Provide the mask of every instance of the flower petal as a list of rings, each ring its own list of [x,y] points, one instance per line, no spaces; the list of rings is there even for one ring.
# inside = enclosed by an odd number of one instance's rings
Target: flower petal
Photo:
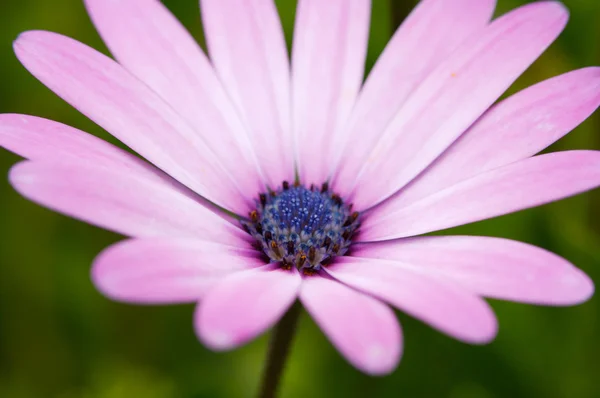
[[[582,150],[558,152],[542,155],[527,159],[483,173],[461,182],[394,212],[384,212],[366,217],[361,228],[360,241],[373,241],[412,236],[465,224],[510,213],[568,197],[600,186],[600,151],[588,151]]]
[[[577,126],[593,113],[600,104],[600,68],[590,67],[566,73],[539,83],[512,96],[489,110],[421,175],[414,180],[393,198],[376,210],[377,214],[393,211],[455,183],[491,169],[533,156],[562,137]]]
[[[544,305],[570,305],[582,303],[592,296],[594,289],[593,282],[581,271],[564,259],[543,249],[520,242],[500,238],[467,236],[431,236],[355,245],[352,251],[352,256],[368,259],[383,259],[410,265],[431,276],[456,283],[476,294],[499,299]]]
[[[145,179],[149,179],[164,184],[195,201],[202,200],[198,195],[149,163],[111,144],[92,135],[66,125],[50,120],[27,115],[11,114],[0,114],[0,146],[30,160],[52,163],[69,164],[75,168],[92,165],[97,168],[105,168]]]
[[[424,81],[414,92],[406,104],[396,115],[374,148],[369,149],[368,158],[355,158],[356,163],[365,164],[359,176],[349,175],[348,181],[355,181],[354,204],[359,210],[372,206],[390,196],[414,178],[453,143],[486,110],[547,47],[558,35],[565,25],[568,15],[564,7],[558,2],[537,2],[522,7],[494,21],[483,31],[466,42],[433,72]],[[340,194],[348,194],[345,188]],[[379,178],[382,174],[388,178]]]
[[[340,353],[354,366],[363,372],[373,375],[380,375],[387,374],[394,370],[399,362],[402,354],[402,337],[399,323],[393,311],[385,304],[369,296],[352,289],[326,277],[314,276],[304,278],[300,293],[300,300],[307,310]]]
[[[340,184],[351,183],[363,164],[356,159],[363,159],[379,138],[392,118],[405,103],[419,83],[469,37],[483,29],[490,19],[495,7],[495,0],[422,0],[397,30],[370,73],[361,91],[348,123],[340,132],[333,147],[340,162],[337,169]]]
[[[127,240],[116,244],[103,251],[95,260],[92,270],[92,278],[95,285],[103,294],[115,300],[141,304],[163,304],[193,302],[198,301],[210,287],[230,273],[264,265],[264,261],[257,258],[256,251],[250,248],[245,249],[194,239],[148,238],[144,239]]]
[[[292,52],[292,80],[294,132],[297,144],[299,175],[304,184],[315,183],[319,185],[328,179],[333,158],[333,140],[337,130],[344,126],[357,97],[363,78],[369,30],[371,0],[299,0],[296,14],[296,20]]]
[[[131,236],[139,237],[162,236],[192,236],[207,240],[226,243],[232,245],[246,244],[248,235],[212,212],[196,201],[171,188],[168,184],[154,180],[132,170],[110,169],[81,164],[54,164],[33,161],[19,163],[11,169],[10,176],[11,183],[19,193],[31,200],[55,210],[98,226]]]
[[[326,268],[327,273],[344,283],[386,301],[412,316],[457,339],[468,343],[481,344],[491,341],[497,333],[497,322],[492,310],[484,300],[454,284],[442,282],[421,272],[415,267],[411,268],[390,261],[349,257],[340,257],[334,264]]]
[[[14,44],[16,55],[29,71],[55,92],[87,116],[159,167],[182,183],[208,199],[238,213],[245,214],[251,206],[249,198],[244,198],[237,189],[235,182],[222,167],[220,162],[193,129],[151,90],[140,82],[115,62],[96,51],[72,39],[50,32],[33,31],[21,34]]]
[[[194,39],[159,0],[130,0],[126,1],[104,0],[86,0],[87,9],[105,42],[120,63],[157,93],[201,135],[210,149],[236,179],[242,192],[258,192],[264,190],[247,133],[208,60]]]
[[[201,0],[200,2],[207,44],[211,60],[222,82],[240,114],[243,122],[249,129],[259,163],[271,187],[279,186],[284,180],[291,181],[294,177],[293,152],[290,119],[290,83],[288,55],[282,29],[274,2],[270,0]]]
[[[0,114],[0,146],[30,160],[41,161],[52,163],[59,162],[63,163],[70,162],[76,167],[92,164],[97,167],[105,167],[109,169],[125,171],[169,184],[173,188],[187,195],[194,194],[158,169],[146,162],[92,135],[66,125],[50,120],[27,115],[11,114]]]
[[[264,267],[236,273],[223,279],[210,290],[198,307],[195,316],[195,326],[197,334],[203,343],[213,350],[228,350],[244,344],[253,339],[274,325],[278,320],[295,301],[302,280],[294,267],[290,271],[277,268],[273,265],[268,265]]]

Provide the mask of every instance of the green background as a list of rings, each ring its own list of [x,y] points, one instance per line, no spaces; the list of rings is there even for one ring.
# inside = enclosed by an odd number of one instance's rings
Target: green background
[[[267,335],[232,353],[212,353],[197,342],[191,327],[192,306],[140,307],[111,302],[96,292],[89,279],[89,266],[97,252],[121,237],[49,211],[20,198],[3,177],[0,181],[0,397],[122,398],[129,397],[251,397],[257,386],[268,339]],[[596,297],[583,305],[569,308],[547,308],[492,301],[500,321],[499,337],[489,346],[470,346],[451,339],[400,313],[405,336],[405,353],[399,368],[387,378],[370,378],[353,369],[336,352],[309,317],[303,314],[281,390],[281,397],[526,397],[573,398],[600,397],[600,300]],[[21,67],[12,52],[11,43],[21,30],[46,29],[66,34],[107,52],[79,0],[2,0],[0,7],[0,112],[28,113],[55,119],[113,141],[108,135],[46,89]],[[557,203],[460,228],[456,232],[508,237],[536,244],[568,258],[600,283],[600,190]],[[568,70],[600,63],[600,0],[567,0],[572,19],[563,35],[517,82],[510,92]],[[401,16],[407,0],[375,0],[368,63],[372,66]],[[600,112],[550,149],[600,148]],[[165,2],[202,43],[196,0],[169,0]],[[292,33],[295,2],[284,0],[278,2],[288,40]],[[0,172],[4,175],[19,158],[4,151],[0,153]],[[498,14],[524,2],[500,0]]]

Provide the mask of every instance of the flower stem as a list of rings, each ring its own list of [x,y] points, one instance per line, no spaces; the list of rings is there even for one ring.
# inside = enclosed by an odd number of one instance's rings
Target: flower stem
[[[301,312],[301,306],[299,302],[295,302],[276,326],[271,337],[262,380],[258,398],[272,398],[276,397],[277,390],[281,379],[296,327],[297,321]]]

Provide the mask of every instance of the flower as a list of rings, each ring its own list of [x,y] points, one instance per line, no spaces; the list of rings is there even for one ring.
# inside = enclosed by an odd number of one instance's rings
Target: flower
[[[419,235],[509,213],[576,194],[600,186],[600,152],[581,150],[535,155],[584,121],[600,105],[600,68],[576,70],[532,86],[494,105],[495,101],[558,35],[567,22],[567,10],[558,2],[539,2],[522,7],[491,21],[494,0],[423,0],[397,31],[363,85],[370,5],[368,0],[299,0],[290,66],[276,7],[271,0],[201,0],[210,62],[190,36],[158,0],[86,0],[87,10],[117,62],[74,40],[55,33],[36,31],[23,33],[14,44],[17,57],[30,72],[61,97],[146,159],[141,159],[99,139],[65,125],[29,115],[0,115],[0,145],[28,159],[10,170],[10,183],[25,197],[60,212],[131,237],[105,250],[95,261],[91,277],[100,291],[114,300],[146,304],[198,302],[194,323],[199,339],[215,350],[233,349],[271,328],[298,298],[341,354],[356,367],[369,374],[385,374],[395,369],[402,352],[401,330],[390,304],[461,341],[477,344],[490,342],[498,332],[495,316],[483,297],[550,305],[573,305],[589,299],[594,286],[586,275],[558,256],[523,243],[491,237]]]

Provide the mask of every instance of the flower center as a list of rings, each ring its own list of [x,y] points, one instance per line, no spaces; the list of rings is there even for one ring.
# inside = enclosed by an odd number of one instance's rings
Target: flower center
[[[340,197],[330,191],[327,182],[319,189],[312,186],[308,188],[301,185],[290,186],[288,182],[283,182],[282,187],[276,191],[260,194],[257,203],[257,208],[250,213],[250,219],[241,222],[245,230],[253,236],[264,253],[274,262],[280,262],[285,269],[294,266],[307,272],[318,270],[322,264],[330,262],[334,257],[344,255],[348,250],[352,237],[359,227],[359,212],[351,212],[352,205],[345,204]]]

